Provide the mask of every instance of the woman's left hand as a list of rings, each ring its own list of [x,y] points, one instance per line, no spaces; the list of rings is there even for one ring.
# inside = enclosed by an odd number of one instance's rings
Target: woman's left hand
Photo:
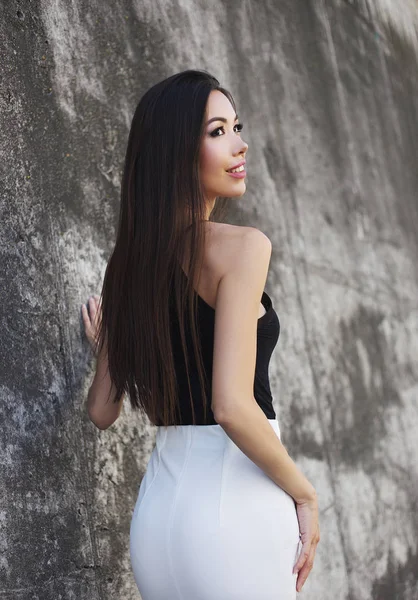
[[[99,327],[101,320],[102,314],[100,298],[97,294],[89,297],[88,305],[83,303],[81,307],[86,336],[95,356],[97,356],[97,339]]]

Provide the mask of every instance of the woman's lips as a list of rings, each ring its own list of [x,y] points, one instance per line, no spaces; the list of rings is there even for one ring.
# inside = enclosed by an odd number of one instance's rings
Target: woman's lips
[[[246,177],[246,172],[244,169],[243,171],[232,173],[228,171],[226,171],[229,175],[235,178],[242,178]]]

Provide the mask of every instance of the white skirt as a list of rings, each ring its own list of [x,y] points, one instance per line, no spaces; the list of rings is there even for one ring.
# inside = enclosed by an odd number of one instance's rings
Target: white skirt
[[[142,600],[296,600],[296,576],[292,571],[301,548],[295,503],[292,497],[274,482],[236,446],[220,425],[175,425],[167,427],[158,427],[155,445],[139,488],[130,528],[130,555],[133,572]],[[280,439],[279,423],[274,419],[268,420]]]

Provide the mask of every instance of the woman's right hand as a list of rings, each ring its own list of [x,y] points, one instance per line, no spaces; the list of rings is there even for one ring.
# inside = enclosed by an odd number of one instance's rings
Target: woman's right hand
[[[317,545],[320,539],[318,515],[318,505],[316,495],[313,500],[301,502],[296,502],[296,509],[299,525],[300,535],[302,546],[298,559],[295,564],[293,569],[293,573],[298,572],[296,587],[297,591],[300,592],[312,568]]]
[[[97,336],[102,316],[101,300],[99,295],[93,295],[89,297],[87,304],[83,304],[81,307],[86,336],[95,356],[97,357]]]

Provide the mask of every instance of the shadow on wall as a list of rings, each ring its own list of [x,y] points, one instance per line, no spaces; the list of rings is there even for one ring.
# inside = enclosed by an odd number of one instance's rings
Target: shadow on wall
[[[396,388],[396,380],[391,372],[390,365],[397,363],[391,359],[391,352],[383,330],[380,326],[386,315],[360,305],[348,321],[341,323],[339,332],[335,336],[338,346],[331,352],[333,363],[327,379],[332,382],[331,391],[325,395],[324,400],[328,406],[331,420],[329,434],[333,455],[336,463],[356,468],[360,466],[367,474],[373,474],[380,465],[384,469],[385,456],[379,453],[379,446],[388,433],[386,423],[386,412],[389,407],[402,405],[402,400]],[[292,434],[292,442],[297,453],[316,460],[325,460],[325,449],[315,439],[315,434],[310,435],[305,429],[300,436],[296,427]],[[291,422],[302,423],[305,417],[305,408],[293,401],[290,406]]]
[[[384,469],[385,457],[376,452],[383,440],[387,435],[386,412],[392,405],[401,407],[402,401],[395,386],[397,381],[391,371],[391,352],[381,326],[385,314],[360,305],[347,323],[341,323],[340,331],[341,348],[335,360],[333,379],[335,392],[332,410],[333,420],[333,448],[337,453],[340,462],[353,467],[361,466],[366,473],[373,474],[379,467],[379,461]],[[351,417],[350,425],[347,426],[347,411]],[[349,381],[349,400],[345,390]],[[344,384],[339,376],[344,378]]]
[[[387,569],[385,574],[374,582],[372,590],[372,598],[377,600],[389,598],[394,600],[399,598],[414,598],[413,594],[416,587],[416,575],[418,560],[418,553],[413,553],[409,547],[406,562],[401,566],[394,556],[393,548],[390,548],[388,558]]]

